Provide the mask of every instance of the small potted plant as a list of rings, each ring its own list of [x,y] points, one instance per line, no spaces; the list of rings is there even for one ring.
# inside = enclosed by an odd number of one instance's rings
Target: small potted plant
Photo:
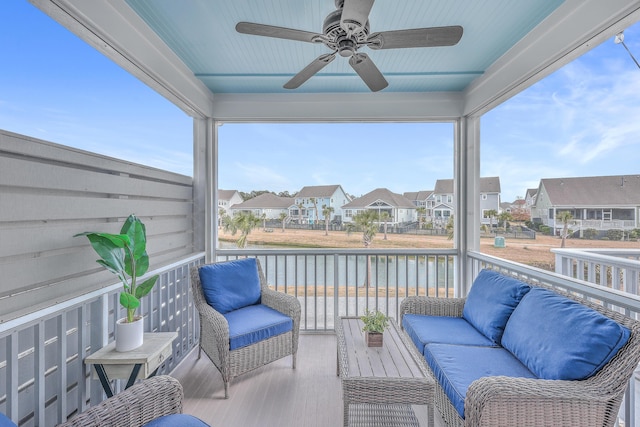
[[[381,312],[376,310],[370,311],[366,309],[365,315],[360,318],[364,324],[363,330],[365,333],[365,340],[368,347],[382,347],[383,341],[383,333],[388,324],[389,318]]]
[[[100,257],[96,262],[117,276],[124,286],[119,298],[120,303],[127,311],[127,317],[117,320],[115,333],[116,345],[116,351],[130,351],[143,344],[144,322],[142,316],[136,316],[136,311],[140,304],[140,299],[150,292],[158,279],[157,275],[152,276],[141,283],[137,283],[137,279],[145,274],[149,266],[149,258],[146,251],[146,229],[143,223],[133,214],[126,219],[119,234],[95,232],[84,232],[74,236],[86,236],[94,249]]]

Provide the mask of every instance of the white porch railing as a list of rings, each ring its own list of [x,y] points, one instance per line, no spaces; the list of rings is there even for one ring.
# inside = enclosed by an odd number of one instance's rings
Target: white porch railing
[[[640,283],[640,250],[624,249],[565,249],[551,249],[555,256],[556,273],[603,286],[609,288],[626,292],[635,295],[639,295]]]
[[[111,286],[0,325],[0,410],[21,426],[50,427],[64,421],[71,415],[86,409],[89,400],[94,403],[103,400],[103,392],[99,380],[91,380],[89,369],[83,363],[85,356],[113,340],[115,321],[125,315],[118,302],[121,283]],[[173,354],[161,369],[161,373],[169,373],[199,340],[198,318],[189,291],[189,267],[203,263],[203,254],[197,254],[148,274],[160,274],[159,281],[149,295],[141,301],[141,312],[145,318],[145,332],[178,331],[178,337],[173,343]],[[116,391],[121,387],[116,379]]]
[[[333,330],[335,316],[360,316],[367,310],[377,309],[397,319],[400,302],[408,295],[427,295],[446,298],[454,295],[454,263],[457,257],[457,251],[453,249],[422,250],[418,249],[295,249],[291,250],[255,249],[240,250],[230,249],[216,251],[217,260],[224,260],[256,256],[260,261],[268,283],[275,289],[298,297],[302,306],[301,329],[305,331],[321,332]]]
[[[472,272],[471,277],[475,277],[482,268],[491,267],[513,276],[539,282],[577,294],[584,298],[599,302],[632,318],[640,319],[640,296],[601,285],[594,282],[590,283],[559,272],[554,273],[505,260],[476,252],[469,252],[469,267]],[[640,405],[639,369],[631,379],[619,415],[619,426],[630,427],[640,426],[640,422],[638,418]],[[568,251],[565,249],[552,249],[553,252]],[[637,261],[640,252],[634,256]],[[556,268],[558,271],[558,263],[556,259]],[[566,260],[566,265],[571,264]]]
[[[608,230],[613,229],[628,230],[636,228],[637,224],[636,220],[621,220],[614,219],[610,220],[572,220],[575,224],[569,228],[576,229],[585,229],[592,228],[598,230]]]
[[[334,249],[268,250],[220,250],[215,253],[219,260],[252,257],[260,259],[268,281],[277,290],[297,295],[302,305],[302,330],[310,332],[332,331],[335,316],[360,316],[367,309],[376,308],[397,319],[400,301],[408,295],[428,295],[447,298],[459,292],[454,266],[458,259],[457,250],[416,250]],[[112,339],[115,319],[120,316],[117,300],[119,284],[79,299],[57,305],[54,309],[0,325],[0,367],[0,410],[24,426],[52,426],[64,420],[69,415],[85,409],[91,396],[92,403],[99,401],[104,397],[99,382],[91,380],[82,360],[94,348],[99,348]],[[162,269],[160,283],[143,303],[147,331],[179,331],[179,338],[174,344],[174,354],[163,372],[168,372],[197,344],[198,336],[197,316],[190,297],[188,280],[190,267],[204,263],[202,253]],[[640,312],[640,297],[471,251],[468,258],[469,281],[483,268],[490,266],[512,275],[553,285],[602,302],[636,318]],[[631,382],[620,418],[626,427],[640,425],[635,419],[636,379]]]

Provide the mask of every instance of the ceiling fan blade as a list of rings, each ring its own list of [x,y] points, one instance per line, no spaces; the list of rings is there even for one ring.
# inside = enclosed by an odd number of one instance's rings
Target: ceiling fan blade
[[[304,83],[310,78],[335,59],[335,51],[334,53],[321,55],[308,65],[291,79],[283,86],[286,89],[296,89]]]
[[[356,72],[370,89],[371,91],[376,92],[387,87],[388,83],[382,74],[378,69],[370,58],[365,53],[358,53],[350,57],[349,63]]]
[[[341,27],[348,33],[354,34],[363,30],[368,20],[368,17],[373,6],[374,0],[344,0],[343,10],[341,17]]]
[[[463,28],[460,26],[449,26],[445,27],[436,27],[389,31],[372,34],[367,40],[369,48],[376,49],[385,49],[404,48],[427,47],[450,46],[457,44],[461,38],[463,33]]]
[[[246,22],[239,22],[236,26],[236,31],[245,34],[292,40],[307,42],[314,42],[314,38],[321,36],[320,34],[294,29],[261,24]]]

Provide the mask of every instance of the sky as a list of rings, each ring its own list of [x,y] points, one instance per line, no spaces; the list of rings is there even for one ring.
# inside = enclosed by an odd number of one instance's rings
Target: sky
[[[24,0],[3,0],[0,4],[0,129],[192,176],[192,118]],[[623,47],[611,39],[484,115],[481,121],[481,176],[500,176],[503,202],[525,196],[527,188],[536,188],[542,178],[632,174],[640,174],[640,70]],[[348,194],[359,196],[382,187],[397,193],[433,189],[436,180],[453,178],[453,125],[448,123],[360,124],[226,124],[219,128],[219,188],[243,191],[262,190],[293,193],[305,186],[340,184]],[[640,22],[625,30],[625,43],[635,57],[640,60]]]

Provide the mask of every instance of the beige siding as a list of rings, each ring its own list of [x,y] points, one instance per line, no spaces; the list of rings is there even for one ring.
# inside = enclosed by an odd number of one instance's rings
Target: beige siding
[[[0,322],[117,282],[114,277],[95,264],[96,256],[85,238],[73,238],[74,234],[85,231],[102,231],[117,232],[128,214],[134,213],[143,220],[147,228],[148,246],[152,270],[193,252],[192,195],[192,178],[70,148],[0,130]]]

